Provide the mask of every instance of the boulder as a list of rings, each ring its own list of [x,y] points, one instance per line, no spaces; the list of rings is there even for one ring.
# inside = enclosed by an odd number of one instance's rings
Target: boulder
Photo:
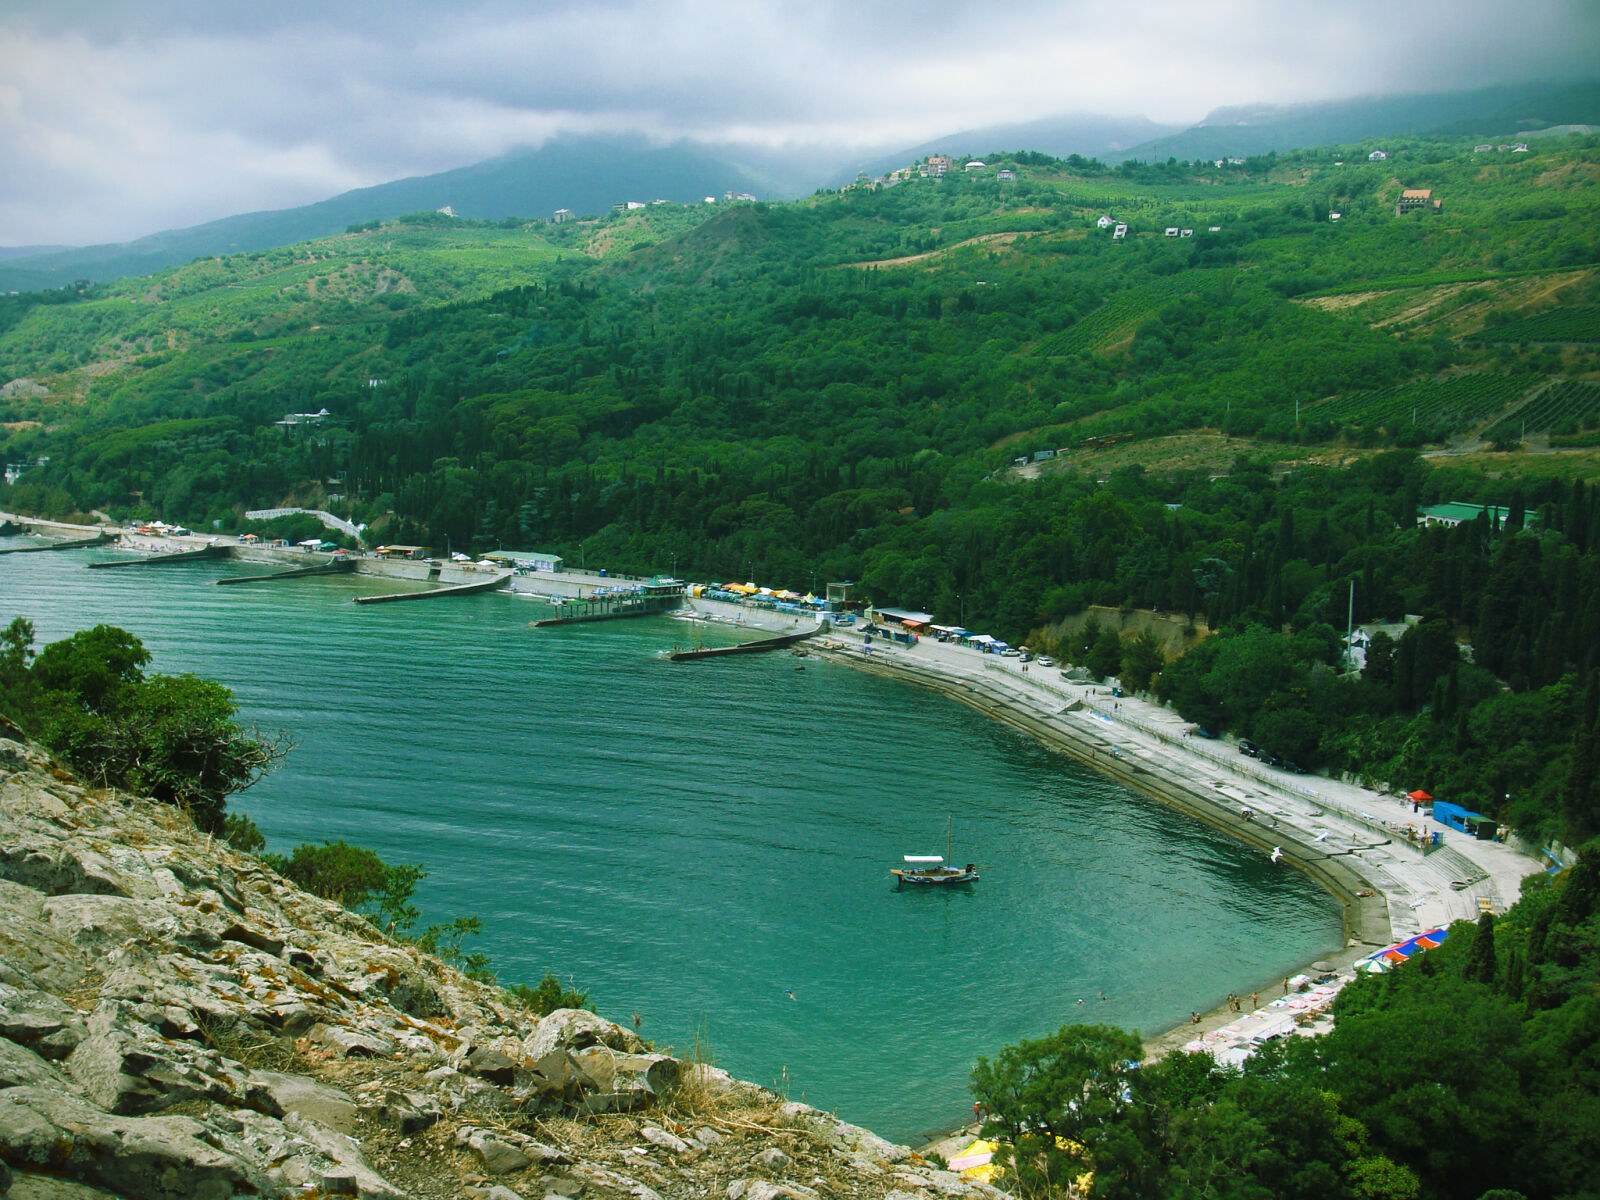
[[[471,1050],[466,1059],[466,1068],[477,1076],[502,1087],[511,1087],[515,1081],[516,1065],[508,1055],[490,1047],[481,1047]]]
[[[13,1168],[47,1168],[51,1174],[149,1200],[229,1200],[239,1194],[271,1194],[275,1191],[264,1172],[236,1154],[211,1144],[206,1127],[187,1117],[118,1117],[99,1112],[74,1097],[58,1091],[26,1086],[0,1090],[0,1141]]]
[[[502,1175],[525,1169],[532,1164],[533,1159],[511,1144],[481,1132],[475,1132],[468,1140],[468,1147],[479,1160],[487,1174]]]
[[[541,1019],[535,1031],[522,1042],[523,1051],[530,1059],[539,1060],[558,1048],[573,1051],[599,1045],[627,1053],[639,1053],[645,1050],[643,1041],[635,1034],[586,1010],[558,1009]]]
[[[438,1122],[443,1114],[433,1100],[425,1094],[386,1088],[378,1102],[364,1105],[362,1110],[371,1120],[404,1136],[427,1129]]]
[[[209,1100],[277,1115],[282,1112],[265,1088],[252,1083],[243,1069],[198,1045],[161,1038],[152,1029],[130,1018],[120,1004],[103,1004],[90,1018],[87,1035],[66,1059],[66,1066],[92,1102],[111,1113],[133,1115],[157,1112],[188,1100]]]
[[[636,1106],[642,1106],[676,1086],[682,1077],[682,1066],[676,1059],[660,1054],[631,1054],[617,1053],[602,1047],[596,1047],[573,1054],[573,1059],[586,1077],[592,1082],[594,1091],[636,1095]]]
[[[32,1050],[8,1040],[0,1039],[0,1089],[21,1086],[34,1086],[46,1089],[59,1089],[71,1092],[79,1091],[78,1086],[61,1071]]]
[[[256,1070],[251,1076],[252,1080],[266,1090],[284,1113],[292,1113],[315,1120],[339,1133],[354,1136],[358,1131],[360,1111],[348,1092],[303,1076]]]
[[[317,1024],[307,1035],[307,1039],[314,1044],[332,1050],[342,1057],[391,1057],[395,1052],[395,1045],[392,1040],[373,1034],[340,1026]]]

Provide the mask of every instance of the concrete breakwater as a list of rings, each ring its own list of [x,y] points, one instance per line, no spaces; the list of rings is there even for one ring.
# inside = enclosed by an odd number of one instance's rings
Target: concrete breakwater
[[[334,904],[298,890],[259,862],[199,833],[174,807],[86,786],[4,726],[0,740],[0,1191],[69,1180],[82,1196],[158,1200],[318,1194],[430,1200],[555,1195],[616,1200],[683,1200],[721,1193],[753,1200],[813,1200],[819,1194],[877,1199],[898,1193],[994,1200],[994,1188],[915,1160],[905,1147],[646,1043],[630,1030],[588,1012],[563,1009],[542,1018]]]

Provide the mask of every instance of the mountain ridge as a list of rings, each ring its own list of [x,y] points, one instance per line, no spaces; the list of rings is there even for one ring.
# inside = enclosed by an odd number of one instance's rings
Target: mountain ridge
[[[31,247],[0,251],[0,290],[32,291],[151,272],[199,258],[278,247],[342,232],[351,225],[449,205],[460,216],[499,220],[546,218],[561,207],[579,216],[604,212],[616,202],[664,199],[691,202],[730,191],[780,201],[849,182],[861,170],[871,178],[934,153],[1024,151],[1118,161],[1241,157],[1399,135],[1479,133],[1507,137],[1561,124],[1600,124],[1600,81],[1494,87],[1465,92],[1401,94],[1282,106],[1259,104],[1219,107],[1188,129],[1174,130],[1143,118],[1078,113],[971,129],[893,152],[856,156],[852,166],[828,167],[851,157],[816,146],[802,152],[682,141],[657,145],[635,135],[556,139],[535,150],[518,151],[452,170],[356,189],[307,206],[235,215],[188,228],[162,231],[132,241],[25,253]]]

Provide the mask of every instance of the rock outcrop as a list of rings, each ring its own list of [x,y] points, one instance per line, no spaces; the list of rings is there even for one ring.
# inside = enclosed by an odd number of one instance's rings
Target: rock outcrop
[[[11,1197],[119,1197],[125,1200],[226,1200],[246,1196],[626,1200],[725,1197],[730,1200],[998,1197],[994,1188],[938,1169],[861,1128],[649,1046],[633,1033],[592,1013],[565,1009],[541,1018],[336,905],[300,891],[258,861],[200,833],[172,806],[82,786],[38,749],[0,733],[0,1191]]]

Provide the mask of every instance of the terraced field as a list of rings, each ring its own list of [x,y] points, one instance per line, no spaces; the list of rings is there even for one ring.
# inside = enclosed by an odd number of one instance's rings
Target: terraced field
[[[1522,398],[1539,380],[1535,375],[1519,373],[1476,372],[1441,380],[1425,380],[1391,388],[1334,397],[1311,407],[1310,415],[1349,427],[1384,430],[1392,434],[1409,429],[1427,441],[1441,441],[1467,431]]]

